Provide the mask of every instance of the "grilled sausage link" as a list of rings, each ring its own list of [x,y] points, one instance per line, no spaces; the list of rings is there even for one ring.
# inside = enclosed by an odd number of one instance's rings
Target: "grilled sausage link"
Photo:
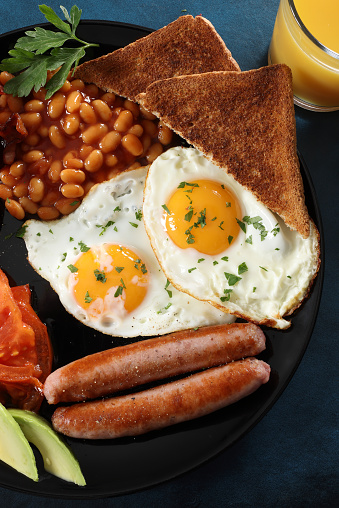
[[[49,404],[84,400],[103,396],[150,382],[227,363],[231,361],[258,354],[265,349],[265,335],[258,326],[248,323],[235,323],[227,325],[220,325],[205,327],[195,330],[185,330],[157,338],[140,341],[124,346],[118,347],[84,357],[58,369],[47,377],[44,387],[44,394]]]
[[[137,435],[203,416],[237,401],[253,392],[269,379],[270,371],[269,365],[264,362],[254,358],[248,358],[243,360],[236,361],[220,367],[215,367],[199,373],[193,374],[188,377],[133,394],[125,395],[102,400],[80,403],[65,407],[58,407],[52,417],[52,423],[55,430],[71,437],[90,439],[106,439]]]

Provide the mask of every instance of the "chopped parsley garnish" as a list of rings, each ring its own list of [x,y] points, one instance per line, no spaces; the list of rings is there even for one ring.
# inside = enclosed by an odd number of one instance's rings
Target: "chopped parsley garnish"
[[[26,225],[21,226],[19,229],[18,229],[16,233],[16,237],[21,238],[23,238],[24,235],[28,226]]]
[[[226,202],[226,207],[231,207],[231,202]]]
[[[190,273],[196,269],[196,267],[195,267],[188,269],[188,273]]]
[[[197,262],[200,263],[204,261],[206,259],[204,258],[199,258]]]
[[[119,285],[114,295],[114,297],[118,297],[118,296],[122,295],[123,289],[126,289],[126,287],[124,283],[123,279],[120,279],[121,285]]]
[[[78,242],[79,247],[80,245],[80,251],[82,252],[86,252],[91,249],[83,242],[81,240],[80,242]]]
[[[200,186],[196,183],[181,182],[178,186],[177,188],[179,189],[180,188],[185,188],[185,186],[194,187],[198,187]]]
[[[158,311],[157,310],[157,314],[160,314],[169,309],[172,305],[172,304],[170,301],[164,308]]]
[[[125,268],[123,267],[115,267],[115,270],[119,273]]]
[[[163,204],[162,207],[166,212],[168,215],[171,215],[171,213],[166,204]]]
[[[264,267],[260,266],[258,267],[267,272],[268,270]]]
[[[202,229],[206,224],[206,208],[204,208],[200,213],[198,219],[198,221],[194,223],[195,228],[196,227],[200,227],[198,226],[200,225]]]
[[[224,224],[224,220],[223,222],[222,220],[218,226],[221,230],[223,230],[225,229],[221,226]]]
[[[245,242],[249,244],[252,244],[252,235],[250,235],[250,236],[246,238]]]
[[[67,256],[67,252],[64,252],[63,255],[61,262],[62,260],[62,262],[65,261],[65,260]]]
[[[214,260],[213,263],[214,266],[218,264],[218,261]]]
[[[238,274],[240,275],[245,272],[248,271],[248,268],[245,262],[241,263],[238,267]]]
[[[187,235],[186,242],[189,244],[195,243],[194,235],[191,232],[192,228],[194,227],[192,226],[186,230],[185,233]]]
[[[104,283],[108,280],[107,279],[104,271],[101,271],[95,268],[94,273],[96,280],[101,282]]]
[[[70,273],[74,273],[78,271],[78,268],[76,267],[72,264],[68,265],[67,268],[72,272]]]
[[[254,286],[253,289],[253,294],[255,292],[257,288]]]
[[[220,300],[223,302],[229,301],[230,299],[231,293],[234,291],[231,289],[224,289],[224,292],[225,296],[220,297]]]
[[[266,237],[268,233],[261,221],[263,220],[260,216],[256,216],[252,218],[248,216],[244,216],[242,220],[248,224],[248,225],[252,225],[255,229],[259,230],[261,238],[262,242]]]
[[[278,223],[276,223],[275,227],[272,229],[271,234],[272,232],[275,237],[280,231],[280,227]]]
[[[74,241],[74,239],[75,238],[71,237],[69,239],[70,242]]]
[[[96,225],[97,228],[101,228],[102,230],[99,235],[100,236],[102,236],[104,234],[108,227],[109,227],[115,224],[115,222],[113,221],[108,221],[105,226],[101,225]]]
[[[189,210],[189,212],[185,214],[185,218],[184,216],[185,221],[186,221],[190,222],[193,216],[193,209],[190,205]]]
[[[138,228],[138,224],[131,222],[129,222],[132,227],[137,228]]]
[[[229,245],[230,245],[233,239],[233,236],[229,235],[228,237],[228,241]]]
[[[136,211],[135,214],[136,220],[137,220],[141,221],[142,219],[142,210],[140,209]]]
[[[225,272],[224,273],[224,274],[228,282],[229,286],[233,286],[234,285],[242,279],[242,278],[236,275]]]
[[[168,279],[166,283],[164,290],[165,289],[168,294],[168,295],[171,299],[172,295],[172,291],[168,289],[169,284],[170,286],[170,282]]]
[[[93,300],[92,299],[89,295],[89,292],[87,291],[85,295],[85,299],[84,297],[85,303],[89,303]]]
[[[220,259],[227,262],[229,260],[228,256],[225,256]]]
[[[70,204],[70,206],[74,206],[78,204],[80,202],[76,200],[74,201]]]
[[[242,230],[245,234],[246,232],[246,224],[238,219],[236,217],[236,220],[239,226]]]
[[[53,229],[49,229],[49,233],[54,234],[52,230]]]

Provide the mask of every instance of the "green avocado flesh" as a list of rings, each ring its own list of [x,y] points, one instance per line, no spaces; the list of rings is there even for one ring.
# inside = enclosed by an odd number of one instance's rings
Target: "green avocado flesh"
[[[18,409],[9,409],[10,416],[14,418],[27,440],[35,445],[42,455],[45,470],[58,477],[66,481],[75,483],[80,486],[87,485],[82,473],[78,462],[69,448],[66,444],[52,428],[50,424],[42,417],[32,412]]]
[[[38,481],[38,474],[34,455],[32,450],[19,425],[7,409],[0,403],[0,460],[1,460],[21,473],[35,481]]]

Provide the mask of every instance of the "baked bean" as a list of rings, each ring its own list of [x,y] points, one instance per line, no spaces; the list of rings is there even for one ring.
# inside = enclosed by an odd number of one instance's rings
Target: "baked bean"
[[[30,150],[30,151],[25,154],[24,154],[22,158],[24,162],[29,163],[35,162],[40,159],[44,157],[44,153],[38,150]]]
[[[61,192],[64,197],[69,198],[78,198],[83,196],[84,194],[84,190],[82,186],[77,184],[65,183],[61,188]]]
[[[72,80],[70,84],[71,84],[71,90],[76,90],[83,91],[85,87],[85,83],[80,79],[76,79]]]
[[[14,77],[14,75],[6,71],[2,71],[0,74],[0,83],[3,85],[5,85],[7,82],[8,81]]]
[[[32,133],[34,134],[29,134],[25,139],[26,144],[30,145],[31,146],[37,146],[39,143],[41,139],[39,135],[36,133]]]
[[[36,175],[36,174],[43,175],[49,170],[50,165],[50,161],[44,158],[42,158],[30,164],[28,170],[31,174]]]
[[[60,214],[60,212],[53,206],[42,206],[38,208],[37,213],[40,219],[43,220],[52,220],[57,218]]]
[[[135,103],[128,99],[126,99],[123,104],[123,107],[128,110],[132,112],[133,115],[136,119],[139,115],[140,111],[139,106]]]
[[[148,163],[150,163],[154,161],[163,151],[163,147],[161,143],[154,143],[156,144],[151,145],[148,150],[146,154],[146,158]]]
[[[99,88],[94,84],[87,84],[86,87],[86,91],[85,89],[86,94],[93,98],[97,97],[99,93]]]
[[[77,90],[73,90],[68,96],[66,102],[66,108],[69,113],[73,113],[79,110],[81,102],[82,102],[82,97],[81,93]]]
[[[107,125],[103,124],[97,124],[87,128],[83,133],[82,131],[82,139],[84,143],[88,144],[92,144],[97,142],[108,132],[108,128]]]
[[[108,92],[101,96],[101,100],[105,101],[109,106],[113,106],[112,105],[115,101],[116,97],[114,93]]]
[[[59,93],[54,94],[48,105],[48,114],[51,119],[56,119],[60,117],[64,111],[65,107],[66,99],[65,95],[63,93],[57,92]]]
[[[37,130],[37,132],[40,136],[44,138],[48,137],[49,133],[49,130],[47,125],[41,125]]]
[[[101,119],[102,121],[107,122],[111,119],[112,115],[112,111],[108,105],[107,104],[107,103],[102,100],[98,99],[97,99],[92,102],[92,105],[94,109],[94,110]]]
[[[10,95],[8,95],[7,98],[7,103],[10,110],[14,113],[19,113],[23,108],[24,103],[22,98],[21,97],[17,97]]]
[[[13,193],[15,197],[19,198],[23,197],[28,196],[28,182],[20,182],[15,185],[13,189]]]
[[[96,182],[92,181],[89,180],[85,182],[83,186],[86,196],[90,190],[95,184],[95,183]]]
[[[20,203],[14,200],[13,199],[7,198],[5,202],[5,206],[9,213],[17,219],[20,220],[24,219],[25,215],[25,212],[23,208]]]
[[[65,169],[61,171],[60,176],[61,180],[65,183],[72,183],[79,184],[83,183],[86,177],[84,172],[80,169],[74,169],[69,168],[71,169]]]
[[[66,134],[70,135],[74,135],[78,130],[80,125],[80,119],[78,115],[74,114],[70,114],[65,116],[62,122],[63,131],[64,130]]]
[[[47,91],[45,88],[41,87],[38,91],[34,91],[32,92],[35,99],[41,100],[45,100],[45,98]]]
[[[6,165],[10,165],[14,162],[16,154],[16,143],[10,143],[4,148],[3,153],[3,163]]]
[[[50,167],[48,171],[48,177],[51,181],[55,183],[56,182],[59,180],[61,171],[62,171],[62,164],[60,160],[56,160],[52,162]]]
[[[51,125],[49,129],[49,138],[53,144],[55,146],[60,149],[65,148],[66,144],[66,141],[59,128],[57,125]]]
[[[120,112],[120,113],[114,124],[114,129],[119,132],[126,132],[133,124],[133,114],[128,110],[124,110]]]
[[[135,162],[131,164],[128,168],[129,170],[136,169],[140,168],[141,166],[142,165],[138,162]]]
[[[5,108],[7,104],[7,96],[6,94],[2,94],[2,96],[0,93],[0,108]]]
[[[141,114],[143,118],[150,120],[155,120],[156,118],[156,116],[152,114],[153,113],[147,111],[146,109],[141,106],[140,107],[140,114]]]
[[[102,152],[100,150],[94,149],[89,155],[86,159],[85,162],[85,169],[91,173],[98,171],[101,167],[103,163],[104,160]]]
[[[12,189],[8,186],[4,184],[0,184],[0,198],[4,200],[8,199],[12,197],[13,193]]]
[[[16,183],[17,181],[15,177],[11,175],[9,170],[7,167],[0,172],[0,180],[1,180],[3,184],[7,185],[9,187],[13,187]]]
[[[68,93],[71,89],[71,84],[69,80],[67,79],[63,85],[60,89],[60,92],[64,93]]]
[[[80,201],[75,201],[74,198],[60,198],[54,205],[57,210],[63,215],[67,215],[71,213],[80,205]],[[87,190],[86,193],[88,192]]]
[[[128,134],[129,133],[136,135],[137,137],[141,137],[144,131],[143,127],[139,124],[135,124],[128,130]]]
[[[65,168],[71,168],[78,169],[82,169],[84,164],[82,160],[78,158],[67,158],[65,161],[65,158],[63,164]]]
[[[49,206],[53,206],[56,201],[61,198],[61,191],[60,193],[59,189],[52,189],[44,196],[40,203],[40,206],[49,207]]]
[[[11,114],[9,111],[2,111],[4,112],[0,112],[0,124],[5,124],[8,120],[10,118]]]
[[[25,112],[20,115],[23,122],[28,132],[28,133],[32,133],[36,131],[40,126],[42,122],[42,116],[37,112]]]
[[[143,152],[143,146],[141,142],[138,137],[133,134],[126,134],[122,139],[121,143],[124,148],[130,153],[136,157],[141,155]]]
[[[110,155],[106,155],[105,159],[105,163],[108,167],[112,167],[116,165],[118,162],[118,158],[113,154],[108,154]]]
[[[121,135],[118,132],[114,131],[110,131],[102,138],[99,144],[99,146],[103,153],[107,153],[116,150],[116,149],[120,143],[121,139]]]
[[[42,113],[40,112],[44,111],[45,107],[44,103],[42,101],[35,99],[33,99],[24,104],[24,110],[27,112],[37,112]]]
[[[12,176],[16,178],[21,177],[25,172],[26,168],[26,164],[22,161],[19,160],[14,162],[13,163],[10,167],[10,169],[9,171]]]
[[[80,111],[79,109],[80,116],[83,121],[88,124],[94,124],[97,122],[97,118],[94,110],[90,104],[85,102],[83,102],[80,106]]]
[[[89,145],[83,144],[80,149],[79,151],[79,155],[84,161],[92,151],[94,149],[93,147]]]
[[[144,133],[141,137],[141,141],[143,146],[143,154],[145,154],[150,146],[151,146],[151,138],[148,133]]]
[[[29,197],[25,196],[19,198],[19,202],[24,210],[28,213],[33,215],[36,214],[39,207],[39,205],[38,204],[33,202]]]
[[[157,136],[158,130],[156,124],[150,120],[144,119],[141,122],[141,124],[145,132],[150,135],[151,138],[153,138]]]
[[[28,191],[30,199],[34,202],[40,202],[42,199],[44,195],[45,186],[42,180],[38,177],[32,177],[29,182]]]

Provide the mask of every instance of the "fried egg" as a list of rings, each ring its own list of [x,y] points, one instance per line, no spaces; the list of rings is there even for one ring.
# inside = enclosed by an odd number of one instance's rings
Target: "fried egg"
[[[168,280],[178,289],[200,300],[211,303],[217,308],[257,323],[282,328],[290,327],[290,322],[282,317],[297,307],[305,296],[319,266],[319,235],[312,221],[310,235],[306,240],[297,232],[288,228],[282,219],[267,208],[225,171],[215,166],[194,148],[175,147],[160,155],[149,169],[144,192],[143,214],[146,230],[157,258]]]
[[[143,191],[147,167],[121,173],[113,179],[94,186],[81,204],[73,213],[59,220],[47,221],[30,220],[25,223],[24,239],[27,247],[29,262],[40,275],[47,280],[58,294],[61,302],[67,311],[84,324],[102,332],[113,336],[130,337],[163,334],[204,325],[233,322],[233,317],[174,288],[166,278],[159,265],[151,247],[143,224],[142,211]]]

